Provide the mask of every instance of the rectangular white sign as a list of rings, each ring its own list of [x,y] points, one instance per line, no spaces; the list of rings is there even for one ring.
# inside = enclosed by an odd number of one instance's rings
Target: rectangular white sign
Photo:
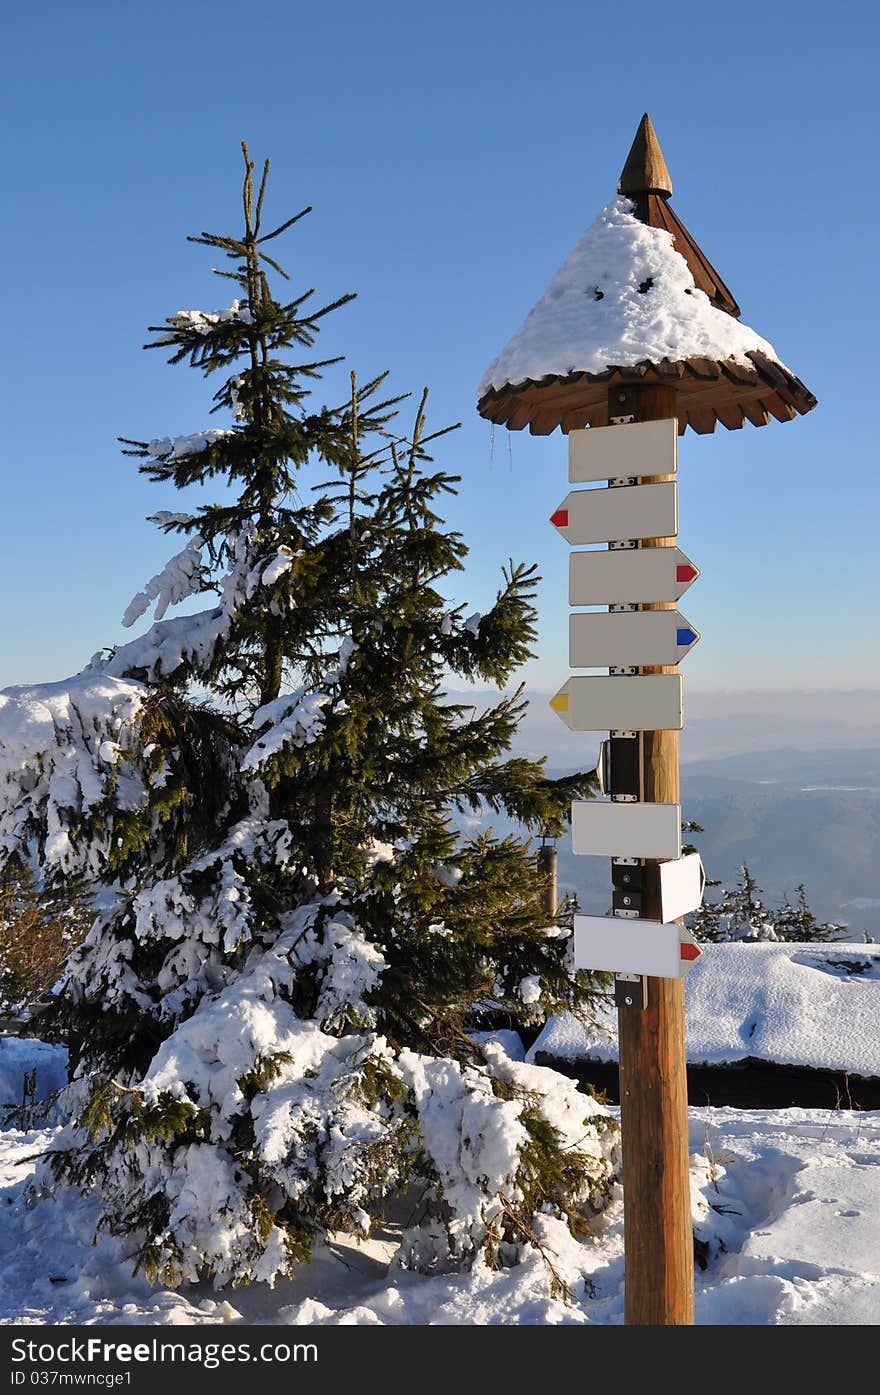
[[[678,803],[634,803],[620,801],[586,800],[572,803],[572,849],[575,854],[616,857],[634,857],[656,859],[681,858],[681,809]]]
[[[700,955],[692,936],[680,926],[648,920],[612,917],[574,916],[574,962],[576,968],[617,973],[625,973],[668,978],[683,978]]]
[[[573,676],[550,701],[550,706],[570,729],[576,731],[646,730],[680,730],[683,724],[682,679],[677,673],[656,675]]]
[[[702,902],[705,883],[705,874],[699,853],[692,853],[673,861],[660,863],[660,887],[661,917],[664,922],[674,921],[698,909]]]
[[[581,612],[570,615],[570,667],[648,666],[673,665],[684,659],[700,636],[677,610],[647,610],[627,612]]]
[[[634,549],[573,551],[570,555],[569,586],[569,600],[571,605],[591,605],[652,603],[677,601],[699,575],[699,571],[678,547],[647,547]]]
[[[677,452],[678,432],[675,418],[656,421],[578,430],[569,433],[569,477],[571,482],[579,483],[618,478],[675,474],[677,467]]]
[[[677,533],[677,485],[674,480],[660,483],[571,491],[551,517],[551,521],[568,542],[575,545],[649,538],[675,537]]]

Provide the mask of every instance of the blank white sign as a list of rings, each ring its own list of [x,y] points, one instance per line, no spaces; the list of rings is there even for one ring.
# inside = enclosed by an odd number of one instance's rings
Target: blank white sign
[[[569,481],[579,483],[624,477],[675,474],[677,466],[677,423],[674,418],[656,421],[578,430],[569,433]]]
[[[623,856],[657,859],[681,858],[681,811],[679,803],[631,803],[619,801],[588,800],[574,802],[572,806],[572,846],[574,854],[616,857]]]

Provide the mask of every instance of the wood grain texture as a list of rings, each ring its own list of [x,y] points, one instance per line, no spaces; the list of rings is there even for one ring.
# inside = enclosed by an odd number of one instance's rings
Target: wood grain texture
[[[625,1233],[625,1320],[628,1325],[688,1325],[693,1323],[694,1267],[690,1197],[684,995],[684,981],[648,978],[646,1009],[622,1009],[618,1012]],[[645,732],[643,742],[643,799],[650,802],[680,802],[678,731]],[[673,387],[643,387],[639,390],[638,420],[655,420],[677,416],[677,393]],[[660,919],[659,863],[647,862],[643,916]],[[645,539],[642,546],[676,546],[674,538]],[[677,673],[677,666],[645,668],[644,673]],[[675,602],[646,605],[644,609],[675,609]],[[652,483],[672,478],[668,475],[644,478]],[[614,410],[613,394],[609,394],[609,414]]]

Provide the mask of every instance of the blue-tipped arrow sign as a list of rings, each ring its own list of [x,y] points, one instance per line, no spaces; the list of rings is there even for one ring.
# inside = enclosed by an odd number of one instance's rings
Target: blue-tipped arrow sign
[[[681,661],[700,638],[699,634],[676,609],[636,611],[582,612],[570,614],[570,665],[575,668],[675,665]]]

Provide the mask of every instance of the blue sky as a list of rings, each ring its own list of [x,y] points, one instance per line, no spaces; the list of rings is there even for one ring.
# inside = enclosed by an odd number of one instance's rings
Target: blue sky
[[[880,687],[877,653],[877,188],[875,166],[877,8],[740,3],[735,14],[686,0],[667,14],[642,0],[615,9],[561,0],[542,3],[310,4],[269,0],[252,10],[231,2],[65,5],[54,1],[8,14],[2,118],[8,141],[4,246],[2,610],[0,684],[53,680],[81,667],[95,649],[124,637],[118,620],[131,596],[164,561],[170,547],[144,515],[182,501],[139,477],[115,439],[189,433],[207,425],[210,393],[197,373],[141,351],[147,325],[176,310],[228,303],[208,251],[186,243],[186,233],[238,228],[242,138],[272,161],[268,216],[279,220],[310,202],[316,211],[276,247],[297,284],[326,299],[354,289],[360,298],[326,322],[321,351],[345,354],[362,378],[388,367],[399,390],[430,386],[433,423],[464,422],[437,457],[464,480],[448,516],[472,546],[457,597],[486,610],[507,556],[540,564],[540,652],[523,677],[550,692],[567,678],[567,548],[546,520],[568,490],[565,439],[493,430],[475,414],[475,385],[586,226],[610,197],[643,110],[650,111],[673,177],[673,205],[738,298],[744,316],[819,397],[819,409],[791,424],[683,439],[680,456],[680,545],[703,570],[681,607],[704,637],[682,668],[692,690]]]

